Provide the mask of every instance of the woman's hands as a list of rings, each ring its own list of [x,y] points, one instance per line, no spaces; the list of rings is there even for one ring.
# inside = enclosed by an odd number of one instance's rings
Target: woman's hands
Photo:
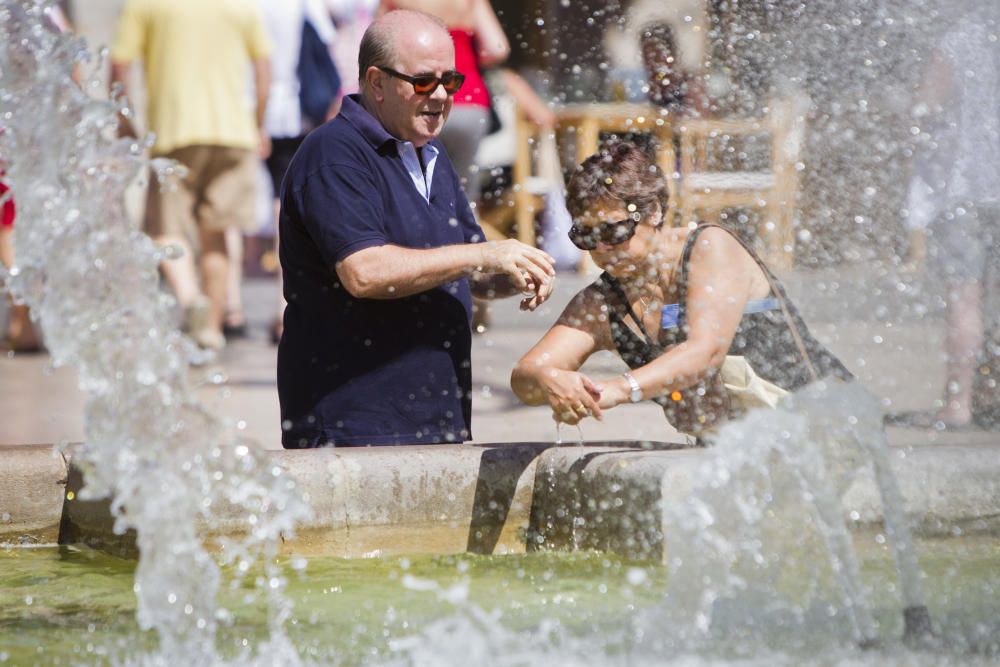
[[[577,371],[547,369],[539,379],[553,413],[553,419],[558,422],[574,425],[584,418],[592,416],[600,421],[603,417],[600,404],[601,388],[584,374]]]
[[[630,401],[631,388],[623,376],[618,376],[599,384],[601,392],[600,396],[599,405],[600,409],[609,409]]]

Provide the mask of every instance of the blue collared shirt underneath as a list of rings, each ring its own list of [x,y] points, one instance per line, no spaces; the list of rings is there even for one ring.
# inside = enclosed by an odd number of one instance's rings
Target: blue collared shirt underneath
[[[397,147],[401,160],[418,192],[429,202],[434,172],[439,152],[435,146],[427,144],[422,148],[425,167],[421,164],[421,160],[416,148],[411,141],[397,141]]]

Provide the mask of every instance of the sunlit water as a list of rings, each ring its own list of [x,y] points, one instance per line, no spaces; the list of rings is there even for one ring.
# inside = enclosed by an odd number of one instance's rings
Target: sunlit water
[[[784,617],[788,628],[808,633],[815,619],[809,616],[820,607],[847,626],[854,641],[862,643],[878,634],[863,587],[841,498],[861,470],[872,469],[882,495],[888,541],[897,564],[903,608],[923,606],[921,578],[895,478],[891,470],[878,401],[857,384],[829,380],[787,397],[776,410],[757,410],[721,429],[701,468],[693,475],[691,491],[683,498],[670,498],[665,504],[665,536],[671,569],[676,581],[670,593],[673,624],[688,624],[707,641],[718,641],[716,616],[737,609],[742,614],[749,603]],[[743,632],[756,621],[749,617],[744,624],[729,624],[725,631]],[[795,565],[808,563],[813,575],[804,582]]]
[[[912,653],[898,642],[901,625],[892,556],[878,533],[860,533],[854,539],[882,647],[859,650],[837,618],[818,614],[807,635],[790,631],[781,615],[756,606],[739,610],[740,616],[755,615],[759,621],[739,637],[693,650],[680,630],[664,623],[663,599],[669,585],[666,567],[594,553],[486,557],[473,555],[354,560],[311,558],[303,575],[282,561],[294,607],[287,633],[307,661],[323,665],[719,665],[992,665],[1000,663],[1000,539],[980,537],[919,541],[919,553],[932,613],[942,638],[938,647]],[[156,647],[155,634],[141,631],[135,621],[136,602],[132,590],[135,563],[91,551],[65,548],[0,551],[0,660],[12,665],[110,664],[115,658]],[[244,588],[223,589],[222,602],[237,611],[241,621],[219,630],[219,654],[232,657],[268,632],[266,611],[243,601]],[[805,584],[813,577],[809,563],[796,563],[786,575]]]

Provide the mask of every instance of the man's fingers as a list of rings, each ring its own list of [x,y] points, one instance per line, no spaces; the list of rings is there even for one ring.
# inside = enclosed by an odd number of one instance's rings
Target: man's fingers
[[[527,263],[521,267],[521,270],[528,273],[539,289],[547,282],[551,281],[551,277],[546,273],[544,269],[536,264],[531,263]]]
[[[555,275],[555,262],[548,254],[537,250],[533,252],[526,252],[524,256],[526,260],[542,269],[547,277],[551,277]]]
[[[522,291],[526,290],[528,284],[525,276],[525,272],[515,264],[512,264],[506,267],[506,273],[517,288]]]
[[[537,301],[537,305],[539,305],[548,299],[554,291],[554,279],[553,279],[540,285],[536,295]]]

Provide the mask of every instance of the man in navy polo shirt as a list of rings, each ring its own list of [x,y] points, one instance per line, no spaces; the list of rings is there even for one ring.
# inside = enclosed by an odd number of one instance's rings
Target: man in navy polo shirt
[[[387,13],[368,28],[359,51],[360,95],[346,97],[338,117],[310,134],[291,162],[281,189],[280,252],[287,306],[278,354],[278,381],[284,448],[460,442],[471,438],[471,292],[488,299],[525,293],[520,307],[533,310],[551,294],[554,259],[542,251],[513,240],[486,243],[446,154],[435,139],[447,118],[462,75],[454,71],[454,46],[444,25],[423,13],[402,10]]]

